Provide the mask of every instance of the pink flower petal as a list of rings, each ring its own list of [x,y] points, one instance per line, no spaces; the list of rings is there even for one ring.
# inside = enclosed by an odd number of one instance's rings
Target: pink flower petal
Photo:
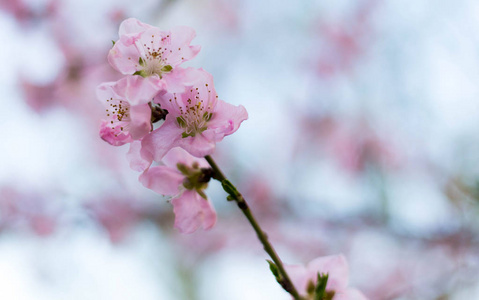
[[[128,34],[134,34],[141,33],[150,28],[153,28],[153,26],[143,23],[140,21],[134,18],[130,18],[125,20],[120,24],[119,32],[119,36],[125,35]]]
[[[171,29],[171,48],[176,50],[177,49],[179,50],[172,52],[168,58],[168,62],[174,67],[180,64],[185,61],[191,60],[198,54],[201,49],[199,45],[194,46],[190,46],[191,41],[193,40],[196,35],[194,29],[184,26],[179,26]]]
[[[140,34],[139,34],[135,36],[130,36],[124,35],[120,37],[120,38],[110,50],[108,56],[108,61],[112,67],[121,73],[127,75],[131,75],[136,72],[139,68],[139,63],[140,53],[135,43],[140,39]]]
[[[156,166],[148,169],[140,175],[139,180],[144,186],[160,194],[173,196],[179,193],[179,187],[182,183],[184,177],[179,171],[169,167],[163,166]]]
[[[206,168],[210,166],[205,159],[195,157],[190,154],[185,150],[179,147],[175,147],[168,152],[163,158],[162,161],[166,166],[177,169],[177,163],[182,163],[188,166],[194,165],[193,163],[197,162],[201,168]]]
[[[304,291],[306,291],[307,285],[310,280],[313,280],[313,278],[308,278],[307,273],[307,271],[305,267],[301,265],[284,265],[284,267],[292,282],[300,294],[304,294]]]
[[[151,161],[146,160],[142,157],[140,153],[141,149],[141,141],[134,141],[130,144],[130,148],[126,155],[128,162],[129,160],[130,168],[138,172],[142,172],[146,169],[151,165]]]
[[[185,92],[185,88],[193,85],[197,82],[201,75],[201,73],[198,69],[192,68],[187,68],[185,69],[180,67],[176,67],[169,73],[164,74],[163,77],[166,86],[165,89],[167,89],[170,94],[175,93],[181,93]]]
[[[200,203],[200,206],[202,210],[203,220],[203,229],[207,230],[210,229],[216,224],[217,216],[213,206],[210,200],[206,200],[200,197],[197,197]]]
[[[137,75],[133,76],[127,76],[123,78],[116,82],[112,87],[115,93],[128,101],[130,105],[137,105],[146,104],[152,100],[161,89],[163,89],[164,84],[161,82],[157,76],[151,76],[146,78]]]
[[[351,299],[357,299],[355,298],[338,298],[336,297],[363,295],[351,289],[347,289],[348,280],[349,274],[347,261],[344,256],[340,254],[341,255],[334,255],[316,258],[304,267],[300,265],[284,265],[293,283],[301,295],[306,295],[309,282],[311,281],[315,284],[317,283],[318,273],[323,274],[328,274],[328,282],[326,288],[327,291],[334,291],[335,295],[334,300],[340,299],[344,300]],[[356,298],[362,300],[366,298]]]
[[[348,284],[349,274],[348,265],[346,260],[344,256],[340,254],[317,258],[310,262],[307,266],[310,278],[316,276],[318,272],[322,273],[329,273],[329,277],[326,289],[328,290],[341,291],[345,289]]]
[[[164,123],[157,129],[152,132],[148,135],[143,138],[142,143],[142,147],[141,154],[145,159],[150,160],[160,161],[169,150],[178,145],[178,141],[181,139],[182,130],[176,123],[175,116],[168,114]]]
[[[180,138],[176,144],[184,149],[192,155],[196,157],[203,157],[212,154],[214,151],[216,146],[215,143],[205,138],[204,134],[198,134],[193,137],[190,136],[185,138]]]
[[[114,92],[113,87],[115,84],[115,82],[104,82],[97,87],[96,90],[97,99],[106,107],[108,108],[110,104],[106,101],[112,97],[114,98],[118,98],[119,96]]]
[[[356,289],[347,289],[345,290],[335,294],[333,298],[333,300],[368,300],[368,298],[358,290]]]
[[[142,104],[144,105],[131,106],[129,112],[130,110],[130,117],[131,119],[129,131],[132,138],[136,140],[141,138],[146,135],[151,131],[151,110],[148,104]]]
[[[122,132],[118,133],[118,130],[116,130],[108,126],[108,122],[104,120],[102,120],[102,122],[100,126],[100,137],[105,141],[114,146],[120,146],[130,142],[133,141],[129,133]]]
[[[171,201],[174,207],[175,219],[175,226],[181,233],[192,233],[198,229],[203,224],[203,229],[208,229],[215,225],[216,219],[216,214],[211,204],[208,200],[203,199],[197,192],[190,190],[186,190],[180,197],[176,198]]]
[[[209,138],[217,142],[221,141],[224,137],[233,133],[238,129],[240,125],[243,121],[248,119],[248,114],[246,110],[242,105],[238,106],[232,105],[221,100],[218,100],[216,106],[212,119],[209,121],[208,126],[209,129],[214,130],[214,135],[211,135]],[[209,135],[213,133],[208,133]]]

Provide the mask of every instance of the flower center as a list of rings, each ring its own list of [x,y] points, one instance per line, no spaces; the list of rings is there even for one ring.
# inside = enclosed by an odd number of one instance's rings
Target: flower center
[[[146,76],[150,76],[154,74],[159,74],[157,75],[161,76],[163,65],[162,61],[160,59],[156,59],[153,57],[148,59],[147,59],[143,70],[144,70]]]
[[[185,189],[191,190],[195,190],[199,195],[205,199],[207,198],[203,191],[207,187],[210,180],[212,176],[212,170],[208,169],[200,168],[199,164],[195,161],[190,167],[182,163],[177,163],[177,168],[185,177],[183,181],[183,185]]]
[[[106,110],[107,116],[110,121],[110,127],[118,132],[114,136],[116,136],[129,127],[130,118],[129,109],[129,104],[119,99],[110,98],[106,100],[110,108]]]
[[[180,127],[185,129],[182,135],[183,138],[190,136],[194,137],[197,134],[201,133],[207,129],[207,124],[213,115],[202,107],[202,102],[198,102],[197,104],[193,105],[186,105],[184,110],[181,106],[180,109],[181,116],[177,117],[177,122]],[[191,103],[191,99],[188,99],[188,102]]]
[[[162,74],[170,72],[172,70],[172,66],[167,63],[168,58],[164,56],[165,53],[168,49],[165,47],[152,48],[146,44],[143,44],[144,50],[144,56],[139,58],[139,65],[144,68],[134,73],[134,75],[140,75],[144,77],[152,76],[153,74],[157,74],[161,79]],[[151,44],[153,44],[155,36],[153,34],[152,37]],[[167,38],[163,38],[161,40],[163,41]]]
[[[198,134],[200,134],[208,128],[208,123],[212,118],[217,96],[211,96],[211,89],[209,89],[207,83],[204,88],[200,87],[194,87],[177,97],[177,93],[173,93],[173,98],[168,100],[174,105],[175,103],[179,111],[179,115],[176,119],[178,126],[184,130],[181,137],[185,138],[190,136],[194,137]]]

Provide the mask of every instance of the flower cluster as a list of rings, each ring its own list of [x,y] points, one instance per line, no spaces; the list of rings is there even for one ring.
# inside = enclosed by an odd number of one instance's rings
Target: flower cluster
[[[179,67],[184,62],[192,59],[200,52],[200,47],[189,45],[195,36],[194,30],[188,27],[176,27],[166,32],[132,18],[122,22],[119,31],[119,40],[115,42],[107,57],[110,65],[125,76],[116,82],[106,82],[97,87],[97,96],[105,107],[106,118],[101,122],[100,135],[102,139],[114,146],[130,144],[128,156],[132,168],[141,172],[140,183],[158,193],[171,196],[176,217],[175,226],[181,231],[187,233],[193,232],[202,225],[206,230],[215,224],[216,214],[204,191],[211,176],[211,171],[203,157],[214,152],[216,144],[226,136],[234,133],[248,116],[244,107],[231,105],[219,99],[215,90],[212,75],[201,69]]]

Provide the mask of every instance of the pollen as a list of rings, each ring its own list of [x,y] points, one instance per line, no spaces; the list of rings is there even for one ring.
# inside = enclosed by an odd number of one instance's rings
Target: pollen
[[[211,108],[214,100],[216,99],[211,96],[211,90],[202,89],[200,92],[198,87],[192,87],[187,93],[177,97],[175,96],[174,102],[178,103],[178,108],[180,115],[177,119],[177,125],[184,130],[182,137],[185,138],[190,136],[193,137],[208,129],[208,124],[213,115]]]
[[[109,98],[107,101],[109,108],[106,109],[107,114],[106,114],[110,121],[111,127],[116,130],[122,131],[126,130],[129,126],[128,124],[130,120],[129,112],[129,104],[120,99]]]
[[[140,64],[142,67],[141,73],[143,77],[151,76],[157,74],[161,78],[164,73],[170,72],[172,68],[167,62],[168,61],[167,54],[168,54],[167,49],[164,44],[160,46],[155,46],[159,43],[155,43],[157,40],[153,34],[150,41],[144,41],[147,43],[143,43],[144,54],[140,59]],[[160,43],[165,41],[165,37],[159,37]],[[169,53],[173,52],[170,49]]]

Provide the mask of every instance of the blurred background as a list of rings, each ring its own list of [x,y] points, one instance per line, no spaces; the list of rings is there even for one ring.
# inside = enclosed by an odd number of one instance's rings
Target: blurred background
[[[121,21],[130,16],[164,29],[183,24],[195,28],[197,35],[193,43],[203,47],[198,56],[183,66],[201,67],[213,74],[220,99],[248,108],[249,118],[236,133],[220,143],[213,157],[241,190],[285,263],[305,263],[319,256],[344,253],[350,264],[350,284],[372,299],[479,299],[479,84],[479,2],[473,0],[303,1],[205,0],[87,0],[0,0],[1,58],[0,91],[0,299],[15,300],[183,299],[198,300],[290,299],[270,275],[263,251],[251,228],[234,204],[226,202],[223,190],[213,181],[207,192],[218,212],[218,223],[212,230],[182,236],[173,226],[174,215],[168,200],[142,187],[124,157],[129,146],[113,147],[99,139],[98,130],[103,111],[93,92],[99,83],[121,78],[107,63],[106,57]]]

